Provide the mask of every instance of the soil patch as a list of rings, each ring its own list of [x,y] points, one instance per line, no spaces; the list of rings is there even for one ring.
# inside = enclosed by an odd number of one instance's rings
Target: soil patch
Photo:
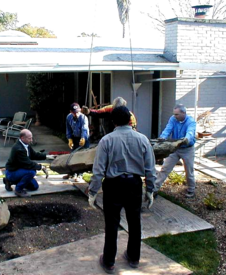
[[[80,191],[73,191],[64,193],[35,196],[28,198],[14,198],[6,199],[11,215],[10,220],[8,225],[0,231],[0,262],[12,259],[43,250],[93,236],[97,234],[104,233],[104,219],[102,210],[89,207],[87,199]]]
[[[58,246],[96,235],[104,233],[104,219],[102,210],[98,208],[96,209],[89,207],[87,197],[78,190],[63,193],[34,196],[27,198],[10,198],[6,199],[11,215],[10,222],[4,229],[0,230],[0,262],[23,256],[53,247]],[[203,201],[209,193],[213,193],[217,199],[226,201],[226,183],[204,175],[200,173],[196,178],[197,187],[195,197],[190,199],[184,197],[186,185],[182,185],[166,183],[162,186],[161,191],[175,198],[182,203],[187,206],[197,215],[211,224],[215,226],[215,233],[218,244],[218,251],[221,257],[221,261],[218,272],[214,275],[226,275],[226,206],[224,202],[223,208],[219,210],[209,210],[206,206]]]

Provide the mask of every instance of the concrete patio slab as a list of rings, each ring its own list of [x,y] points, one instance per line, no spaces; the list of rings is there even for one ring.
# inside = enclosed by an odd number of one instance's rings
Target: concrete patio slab
[[[46,194],[62,192],[71,191],[77,190],[76,189],[73,185],[73,184],[72,180],[64,180],[61,178],[65,175],[50,175],[47,180],[44,176],[36,176],[36,180],[38,181],[39,185],[39,189],[36,191],[28,192],[31,196],[36,195]],[[5,190],[5,185],[3,184],[3,180],[1,177],[0,182],[0,197],[4,198],[15,197],[17,196],[13,192],[9,192]],[[14,189],[15,187],[13,184],[12,188]]]
[[[0,274],[9,275],[57,275],[55,274],[64,275],[97,275],[106,274],[100,266],[99,263],[99,255],[102,254],[104,242],[104,235],[102,234],[93,237],[46,250],[5,262],[0,263]],[[187,275],[192,274],[192,272],[143,243],[141,247],[141,257],[139,269],[132,269],[123,258],[122,256],[126,248],[128,237],[127,233],[121,230],[118,235],[118,251],[116,261],[116,274],[125,275],[131,274],[142,275],[148,274],[149,275],[161,275],[165,274],[170,275]]]

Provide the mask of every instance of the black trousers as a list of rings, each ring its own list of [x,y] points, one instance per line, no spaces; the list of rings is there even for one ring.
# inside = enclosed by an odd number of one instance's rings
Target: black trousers
[[[105,220],[105,241],[103,257],[104,263],[109,266],[114,265],[117,252],[117,245],[118,229],[120,221],[120,213],[122,208],[124,207],[128,224],[129,236],[127,246],[127,253],[132,261],[139,261],[140,257],[141,237],[141,216],[142,194],[142,181],[140,177],[136,175],[132,178],[123,178],[119,177],[111,179],[107,178],[104,179],[102,187],[103,189],[103,208]]]

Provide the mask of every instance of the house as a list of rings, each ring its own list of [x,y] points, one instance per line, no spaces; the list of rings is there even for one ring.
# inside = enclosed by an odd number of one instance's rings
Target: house
[[[225,144],[226,106],[226,56],[225,52],[226,30],[226,21],[218,20],[191,18],[173,18],[165,21],[166,27],[164,47],[154,47],[150,33],[150,42],[148,46],[133,43],[133,47],[126,41],[104,41],[98,38],[80,38],[69,42],[65,41],[61,43],[55,39],[33,39],[26,36],[18,38],[12,37],[2,37],[0,32],[0,100],[1,104],[0,117],[9,116],[20,108],[31,114],[26,85],[26,78],[28,73],[47,72],[51,78],[62,74],[67,74],[69,80],[64,85],[56,112],[61,115],[61,120],[65,119],[69,104],[74,101],[78,101],[82,105],[86,103],[92,106],[92,98],[89,91],[91,89],[97,97],[98,104],[111,102],[116,96],[122,96],[127,100],[129,109],[135,113],[138,121],[138,131],[142,132],[149,138],[156,138],[163,129],[172,113],[172,109],[176,102],[183,103],[188,108],[188,113],[195,117],[206,111],[211,111],[212,130],[215,143],[209,142],[205,147],[205,154],[213,154],[217,145],[217,154],[226,154]]]

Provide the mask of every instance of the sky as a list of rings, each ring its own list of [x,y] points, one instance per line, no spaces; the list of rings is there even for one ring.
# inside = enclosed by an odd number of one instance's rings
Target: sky
[[[122,38],[123,28],[120,22],[117,6],[117,0],[33,0],[0,0],[0,10],[4,12],[17,13],[18,21],[18,27],[23,25],[29,23],[34,27],[44,27],[47,29],[52,31],[59,39],[72,38],[72,39],[77,37],[83,32],[90,34],[94,33],[103,38],[111,38],[113,39]],[[156,7],[156,3],[160,4],[161,10],[165,15],[167,20],[175,17],[169,5],[169,0],[130,0],[130,27],[128,30],[128,23],[126,27],[126,38],[131,38],[132,41],[149,41],[151,40],[155,42],[160,41],[160,43],[164,43],[164,35],[160,33],[153,26],[149,17],[145,14],[149,13],[157,15]],[[197,0],[192,0],[193,5],[197,4]]]
[[[37,0],[1,0],[0,5],[0,9],[4,12],[17,13],[19,23],[18,26],[29,23],[33,26],[42,27],[52,31],[59,38],[72,37],[76,37],[83,32],[89,34],[94,33],[101,37],[122,38],[122,34],[123,30],[119,18],[116,0]],[[158,33],[152,28],[151,21],[148,16],[141,13],[144,12],[153,11],[153,3],[157,2],[157,0],[131,0],[130,19],[130,33],[127,24],[126,35],[129,38],[129,32],[132,39],[146,39],[147,35],[149,37]],[[160,0],[164,2],[166,0]]]

